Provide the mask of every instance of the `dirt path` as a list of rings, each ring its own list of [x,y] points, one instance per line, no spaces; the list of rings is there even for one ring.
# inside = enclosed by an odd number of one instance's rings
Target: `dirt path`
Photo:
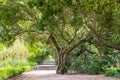
[[[61,75],[55,74],[55,70],[38,70],[34,71],[26,72],[14,78],[8,80],[120,80],[120,79],[116,78],[108,77],[103,76],[105,75],[83,75],[81,74],[77,75],[79,74],[75,75]]]

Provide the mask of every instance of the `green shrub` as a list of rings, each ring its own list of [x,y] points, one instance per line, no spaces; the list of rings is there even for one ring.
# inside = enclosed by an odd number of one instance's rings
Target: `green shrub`
[[[91,74],[98,74],[102,73],[102,65],[101,61],[97,60],[95,61],[90,61],[90,63],[88,67],[88,72]]]
[[[22,72],[31,70],[31,67],[29,66],[23,66],[19,67],[15,67],[17,68],[11,67],[6,67],[0,68],[0,80],[6,79],[17,75],[22,73]]]
[[[5,68],[0,68],[0,80],[4,80],[3,79],[11,77],[15,75],[15,71],[17,70],[12,67],[7,67]]]
[[[69,59],[70,63],[70,66],[66,66],[69,67],[66,69],[73,71],[71,70],[83,73],[96,74],[100,74],[102,72],[102,68],[103,66],[102,62],[99,58],[92,56],[94,55],[85,54],[85,55],[77,57],[73,57]]]
[[[69,62],[70,65],[69,65],[65,68],[69,71],[75,71],[83,73],[96,74],[100,74],[106,72],[104,69],[104,66],[110,66],[108,67],[115,66],[116,63],[120,58],[118,58],[118,55],[114,55],[110,54],[112,55],[108,54],[110,55],[96,54],[98,53],[94,54],[85,53],[83,54],[79,55],[81,56],[74,57],[70,57],[68,62]],[[112,72],[116,74],[118,74],[114,71],[109,71],[105,74],[107,74],[111,73],[112,76]],[[116,75],[114,76],[118,76],[120,75]],[[119,70],[118,72],[120,72]]]
[[[68,65],[66,68],[68,71],[79,71],[77,72],[81,71],[81,69],[83,62],[81,57],[77,57],[79,58],[71,58],[69,61],[71,62],[69,67]],[[82,67],[82,69],[83,69],[83,68]]]
[[[120,68],[110,67],[112,68],[105,68],[105,75],[108,76],[120,78]]]

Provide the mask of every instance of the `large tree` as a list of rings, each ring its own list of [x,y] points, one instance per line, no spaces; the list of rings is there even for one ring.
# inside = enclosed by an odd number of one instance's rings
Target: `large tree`
[[[27,40],[28,36],[32,36],[32,38],[28,40],[32,41],[31,42],[35,41],[39,41],[42,34],[43,36],[43,34],[48,37],[44,39],[48,39],[51,41],[56,49],[57,53],[58,61],[58,66],[57,73],[64,74],[66,71],[65,66],[66,68],[66,63],[69,56],[71,55],[72,51],[76,50],[80,51],[76,48],[82,48],[83,45],[87,42],[94,44],[94,43],[104,47],[112,48],[113,49],[120,50],[120,37],[119,16],[120,12],[119,7],[119,3],[113,0],[107,1],[109,0],[95,0],[97,1],[91,0],[24,0],[15,0],[17,1],[11,0],[4,0],[0,5],[0,21],[1,37],[1,41],[5,42],[7,41],[8,42],[15,39],[15,36],[21,36],[25,39]]]

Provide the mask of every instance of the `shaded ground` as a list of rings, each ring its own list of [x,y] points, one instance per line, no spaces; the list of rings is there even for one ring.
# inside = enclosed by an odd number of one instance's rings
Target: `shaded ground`
[[[35,70],[37,71],[33,70],[35,71],[26,72],[18,76],[8,80],[120,80],[120,79],[116,78],[108,77],[103,76],[105,75],[84,75],[80,74],[74,75],[61,75],[55,74],[55,70]]]

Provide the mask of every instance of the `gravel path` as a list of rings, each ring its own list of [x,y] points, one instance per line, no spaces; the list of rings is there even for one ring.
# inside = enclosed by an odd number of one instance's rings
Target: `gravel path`
[[[103,76],[105,75],[84,75],[80,74],[74,75],[61,75],[55,74],[55,70],[38,70],[34,71],[26,72],[18,76],[8,80],[120,80],[120,79],[116,78],[108,77]]]

